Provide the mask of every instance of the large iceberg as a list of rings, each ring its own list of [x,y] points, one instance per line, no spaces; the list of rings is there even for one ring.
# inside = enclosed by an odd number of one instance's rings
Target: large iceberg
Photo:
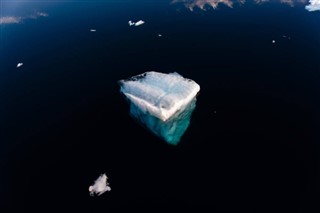
[[[128,79],[119,81],[120,87],[120,92],[124,94],[130,104],[130,115],[156,135],[163,139],[168,143],[174,145],[178,144],[185,131],[186,131],[190,123],[191,116],[196,106],[196,96],[200,90],[200,86],[192,80],[183,77],[176,72],[167,74],[151,71],[130,78]]]

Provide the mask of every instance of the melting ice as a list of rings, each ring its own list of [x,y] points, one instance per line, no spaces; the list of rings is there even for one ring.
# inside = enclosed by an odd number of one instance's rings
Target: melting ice
[[[183,77],[177,73],[171,73],[167,74],[151,71],[130,78],[125,80],[120,80],[120,92],[124,94],[130,104],[130,114],[143,125],[156,135],[165,140],[168,144],[177,145],[190,123],[191,116],[196,106],[196,96],[200,90],[200,86],[192,80]]]

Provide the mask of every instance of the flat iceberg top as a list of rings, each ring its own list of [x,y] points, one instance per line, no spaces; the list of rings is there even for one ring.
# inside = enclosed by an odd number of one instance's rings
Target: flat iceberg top
[[[200,86],[192,80],[183,77],[177,73],[171,73],[167,74],[151,71],[133,77],[129,79],[125,80],[120,80],[121,92],[134,104],[143,112],[147,112],[163,121],[167,120],[178,111],[186,105],[191,102],[200,90]]]

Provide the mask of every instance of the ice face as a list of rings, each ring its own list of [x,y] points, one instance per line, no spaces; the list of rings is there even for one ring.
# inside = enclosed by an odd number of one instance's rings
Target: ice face
[[[196,104],[196,98],[194,98],[188,105],[182,108],[175,114],[169,119],[165,121],[163,121],[158,118],[147,113],[143,112],[134,104],[130,102],[130,115],[133,117],[152,132],[159,137],[164,140],[168,143],[172,145],[176,145],[180,142],[181,138],[189,126],[192,113],[194,111]]]
[[[192,80],[184,78],[177,73],[171,73],[167,74],[151,71],[138,75],[126,80],[120,80],[120,90],[130,102],[130,114],[137,120],[162,139],[171,144],[177,144],[188,127],[190,123],[191,116],[196,106],[196,96],[200,89],[200,86]]]

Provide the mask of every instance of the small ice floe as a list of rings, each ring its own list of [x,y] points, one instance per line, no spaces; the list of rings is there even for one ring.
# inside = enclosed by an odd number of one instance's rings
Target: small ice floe
[[[128,21],[129,26],[139,26],[145,23],[143,20],[139,20],[138,22],[134,22],[130,20],[129,23]]]
[[[90,32],[96,32],[96,29],[90,29]]]
[[[144,21],[140,20],[134,24],[136,25],[134,26],[139,26],[145,23]]]
[[[24,65],[22,64],[24,63],[18,63],[16,67],[18,68]]]
[[[107,191],[111,191],[111,187],[110,189],[109,184],[107,181],[107,177],[106,174],[101,174],[97,180],[95,180],[94,184],[89,187],[89,191],[91,196],[94,196],[94,194],[100,195]]]
[[[272,39],[272,43],[275,43],[277,41],[273,40]]]
[[[158,34],[158,37],[162,37],[162,34]]]
[[[309,12],[320,11],[320,0],[309,0],[309,4],[305,6],[305,9],[309,11]]]

